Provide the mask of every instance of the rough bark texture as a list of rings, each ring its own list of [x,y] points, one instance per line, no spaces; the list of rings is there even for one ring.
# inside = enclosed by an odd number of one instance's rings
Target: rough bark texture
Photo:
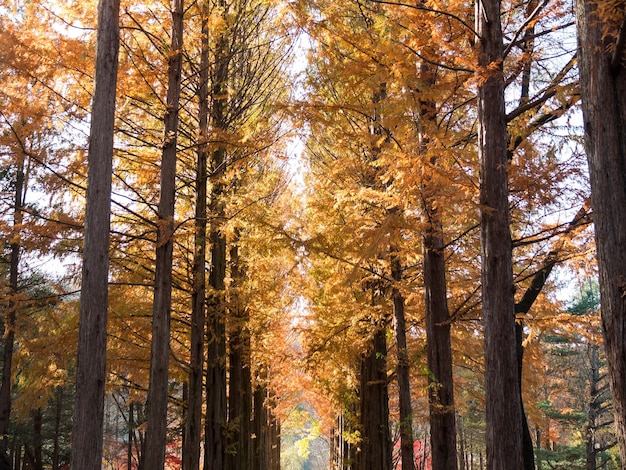
[[[432,463],[433,470],[455,470],[457,466],[456,431],[452,361],[452,353],[450,337],[450,319],[448,307],[445,271],[444,244],[441,223],[438,212],[433,208],[428,211],[428,227],[423,234],[424,278],[428,364],[429,372],[429,409]]]
[[[76,393],[71,450],[71,468],[85,470],[100,470],[102,463],[102,455],[106,350],[110,215],[115,104],[119,43],[119,0],[100,0],[98,10],[97,55],[96,59],[95,82],[89,143],[89,159],[84,237],[80,313],[76,377]]]
[[[429,416],[432,465],[435,470],[446,469],[457,470],[456,432],[456,424],[454,402],[454,388],[452,368],[452,357],[444,250],[443,227],[440,214],[428,196],[433,192],[430,181],[423,181],[423,215],[424,229],[422,234],[426,332],[427,340],[427,356],[429,372]],[[436,126],[437,105],[430,100],[425,100],[419,95],[419,145],[422,152],[426,153],[429,140],[428,130]],[[424,60],[420,65],[420,77],[425,88],[431,87],[435,84],[436,68]],[[437,166],[437,157],[432,157],[430,162],[433,166]]]
[[[174,210],[176,182],[177,138],[182,59],[183,33],[183,0],[172,0],[172,25],[171,54],[168,66],[168,87],[166,101],[167,108],[164,119],[164,144],[162,153],[156,257],[150,367],[150,378],[147,402],[147,423],[146,446],[143,456],[145,469],[155,470],[164,469],[167,432],[168,377],[170,346],[170,332],[174,220]]]
[[[515,332],[514,289],[512,271],[512,249],[508,201],[507,148],[507,134],[504,99],[504,78],[502,68],[503,42],[500,18],[501,9],[500,0],[478,0],[476,4],[477,42],[479,57],[478,117],[479,125],[479,153],[481,164],[480,202],[481,206],[481,242],[483,309],[485,344],[486,430],[487,468],[491,470],[523,470],[521,405],[519,398],[519,384],[515,343]]]
[[[224,203],[225,189],[222,179],[225,171],[226,149],[219,147],[212,152],[211,171],[212,184],[209,211],[212,217],[210,231],[211,259],[209,283],[213,291],[208,300],[207,313],[209,331],[208,338],[207,377],[206,381],[207,399],[205,427],[205,468],[223,469],[225,462],[225,426],[227,421],[226,382],[226,332],[225,328],[226,310],[225,298],[226,256],[227,250],[225,237],[221,230],[225,212]],[[215,40],[215,55],[213,63],[210,115],[210,127],[226,131],[227,91],[230,57],[228,53],[225,34],[221,33]],[[225,2],[220,0],[220,7],[226,8]]]
[[[394,287],[392,290],[392,299],[396,333],[397,365],[396,371],[397,375],[399,394],[400,443],[401,451],[402,470],[413,470],[415,466],[413,428],[412,409],[410,387],[409,358],[406,335],[405,303],[404,298],[398,288]],[[400,261],[397,257],[393,257],[391,262],[392,270],[392,277],[394,281],[399,282],[402,277],[402,267]]]
[[[254,402],[254,408],[253,431],[254,436],[252,450],[253,457],[252,470],[264,470],[269,468],[270,457],[267,444],[268,424],[268,420],[267,411],[265,405],[265,400],[267,393],[265,387],[258,385],[255,388],[253,396]]]
[[[203,7],[202,30],[202,42],[198,93],[199,107],[198,111],[199,131],[199,142],[197,154],[194,255],[192,271],[193,280],[191,321],[189,389],[188,393],[186,423],[183,450],[183,470],[198,470],[200,463],[202,399],[204,352],[206,281],[207,213],[208,143],[208,91],[209,73],[208,14]]]
[[[623,39],[626,29],[618,27],[625,19],[618,19],[613,29],[614,35],[603,36],[602,29],[606,23],[596,17],[596,2],[589,0],[575,0],[579,39],[579,60],[581,92],[587,153],[588,157],[598,261],[603,332],[614,408],[616,436],[618,440],[622,465],[626,462],[626,132],[626,71],[624,66]]]
[[[238,292],[243,280],[243,270],[240,259],[238,247],[235,243],[230,250],[231,277],[233,281],[231,286],[230,305],[230,315],[231,327],[229,355],[229,414],[228,419],[229,439],[228,446],[230,451],[227,455],[227,469],[233,470],[250,469],[252,462],[250,448],[250,426],[252,407],[252,399],[250,365],[250,337],[248,327],[248,311],[241,302]]]
[[[378,325],[372,339],[372,348],[361,358],[360,385],[360,406],[359,413],[360,417],[361,435],[360,449],[356,457],[356,470],[369,470],[373,469],[386,470],[392,470],[392,449],[389,429],[388,384],[386,363],[387,351],[385,328]]]

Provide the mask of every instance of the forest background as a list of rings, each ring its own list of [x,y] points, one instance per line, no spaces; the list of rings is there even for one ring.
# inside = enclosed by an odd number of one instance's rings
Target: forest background
[[[624,337],[612,298],[624,299],[620,249],[606,248],[622,217],[600,195],[623,195],[626,185],[601,186],[596,171],[617,178],[623,172],[602,165],[598,142],[620,141],[624,119],[610,120],[614,104],[623,115],[624,0],[423,1],[209,0],[160,2],[14,0],[0,4],[0,230],[4,236],[0,264],[3,325],[0,400],[0,469],[239,469],[345,469],[620,468],[626,456]],[[602,105],[592,100],[603,91],[616,93]]]

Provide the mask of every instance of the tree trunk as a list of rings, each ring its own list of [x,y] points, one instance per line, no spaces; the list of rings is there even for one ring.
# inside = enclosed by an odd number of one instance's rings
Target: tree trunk
[[[32,411],[33,425],[33,462],[34,470],[43,470],[43,445],[42,432],[43,418],[41,409],[37,409]]]
[[[211,171],[212,184],[210,200],[210,212],[212,219],[210,230],[211,254],[211,264],[209,278],[212,293],[208,300],[207,314],[209,330],[206,389],[207,393],[207,402],[205,424],[205,468],[223,469],[224,465],[226,448],[224,435],[227,418],[226,389],[226,337],[225,324],[226,316],[225,293],[226,261],[226,239],[221,229],[225,213],[224,201],[225,191],[223,179],[225,172],[226,150],[222,145],[212,152]],[[216,129],[226,131],[226,115],[228,100],[228,81],[230,56],[227,52],[227,38],[223,32],[216,38],[211,93],[210,126]],[[224,1],[220,0],[220,7],[225,9],[226,5]]]
[[[508,199],[508,185],[507,132],[504,101],[503,48],[502,28],[500,19],[501,7],[499,0],[478,0],[476,4],[477,41],[479,54],[478,118],[479,130],[479,155],[481,163],[481,182],[480,187],[483,314],[485,345],[486,428],[487,466],[490,470],[523,470],[521,405],[519,399],[519,384],[515,340],[515,312],[512,267],[512,248]]]
[[[119,0],[100,0],[98,10],[97,53],[89,145],[89,157],[83,253],[83,259],[76,378],[76,399],[74,414],[71,450],[71,468],[85,470],[100,470],[102,463],[103,423],[104,411],[104,389],[106,381],[106,346],[108,290],[109,244],[115,104],[119,43]]]
[[[52,470],[59,470],[59,458],[60,454],[59,443],[61,436],[61,432],[62,410],[64,401],[63,390],[62,386],[57,386],[55,392],[55,418],[53,442],[52,465]]]
[[[587,346],[590,359],[590,377],[589,400],[588,422],[586,428],[586,470],[597,470],[597,454],[595,434],[598,416],[600,412],[601,403],[599,395],[598,386],[600,380],[599,359],[599,355],[598,346],[591,344]]]
[[[12,375],[12,363],[15,339],[15,325],[19,303],[18,295],[19,291],[19,266],[21,246],[19,242],[13,241],[10,246],[9,286],[11,294],[6,311],[6,317],[3,323],[4,341],[2,379],[0,390],[0,459],[4,459],[7,455],[8,434],[10,423],[11,405],[11,391],[13,386]],[[14,192],[13,239],[19,240],[19,233],[23,218],[23,198],[25,178],[24,169],[24,157],[18,161]]]
[[[229,448],[233,452],[228,454],[227,463],[227,468],[231,470],[249,469],[251,465],[250,442],[250,428],[252,401],[250,365],[250,339],[248,327],[248,310],[242,305],[238,290],[242,287],[243,274],[238,247],[235,241],[230,251],[231,276],[232,280],[230,299],[230,317],[232,328],[230,337],[229,364],[230,369],[229,380]]]
[[[516,323],[516,346],[518,361],[519,397],[522,417],[523,448],[524,470],[535,470],[535,462],[533,445],[529,426],[523,403],[522,376],[523,368],[523,324],[521,320]],[[522,48],[526,58],[523,65],[520,95],[520,105],[528,102],[530,98],[530,87],[532,67],[532,56],[534,49],[535,23],[531,22],[524,34],[522,44]],[[526,16],[529,20],[538,5],[538,0],[530,0],[526,7]]]
[[[623,10],[608,34],[603,37],[603,28],[608,25],[606,19],[597,18],[597,2],[586,0],[575,0],[579,39],[579,60],[581,93],[587,153],[588,157],[598,262],[603,332],[614,408],[615,428],[622,465],[626,462],[626,282],[626,172],[626,88],[624,57],[624,41],[626,33]]]
[[[444,244],[440,216],[435,208],[429,207],[426,212],[428,225],[423,234],[424,283],[425,299],[429,388],[429,408],[432,466],[434,470],[457,470],[456,428],[452,363],[452,354],[450,336],[450,319],[447,300],[445,269]]]
[[[405,301],[401,293],[398,288],[394,286],[392,290],[392,299],[395,322],[397,357],[397,375],[399,394],[400,445],[401,451],[402,470],[413,470],[415,461],[414,452],[414,447],[412,409],[410,388],[409,357],[406,336]],[[391,266],[392,268],[392,277],[395,282],[399,282],[402,278],[402,268],[401,263],[398,257],[392,254]]]
[[[357,454],[355,470],[369,470],[373,469],[386,470],[391,470],[392,458],[391,441],[389,431],[389,419],[388,396],[386,332],[384,326],[374,325],[376,330],[372,338],[372,348],[365,353],[361,360],[360,383],[360,414],[361,436],[360,450]]]
[[[187,412],[183,453],[183,470],[198,470],[200,463],[202,400],[204,353],[206,281],[207,211],[208,115],[209,50],[208,11],[203,2],[202,13],[202,39],[198,94],[199,106],[198,114],[199,128],[199,141],[197,155],[195,224],[192,300],[190,354],[189,393],[187,403]]]
[[[155,470],[164,469],[167,431],[168,377],[170,346],[170,327],[171,309],[174,219],[174,207],[175,203],[178,117],[181,81],[183,35],[183,0],[172,0],[172,22],[171,53],[168,65],[168,87],[166,101],[167,108],[164,119],[164,132],[165,138],[162,153],[159,208],[157,232],[156,267],[154,289],[150,367],[150,378],[147,402],[147,421],[146,444],[143,456],[145,469]]]
[[[454,401],[454,388],[452,368],[452,355],[450,335],[450,319],[448,306],[444,251],[443,226],[440,215],[429,196],[433,191],[430,180],[423,181],[423,219],[425,227],[422,234],[426,329],[427,343],[427,356],[429,372],[429,416],[432,465],[435,470],[457,470],[456,428]],[[429,140],[428,130],[436,126],[436,103],[420,98],[419,103],[419,131],[418,140],[421,153],[426,153]],[[421,80],[425,88],[432,87],[435,83],[436,68],[424,60],[419,67]],[[437,163],[437,157],[431,157],[430,162],[434,167]]]
[[[257,384],[254,391],[254,409],[253,432],[254,436],[253,443],[253,459],[252,470],[265,470],[269,468],[269,454],[267,446],[268,418],[265,405],[266,391],[265,387]]]

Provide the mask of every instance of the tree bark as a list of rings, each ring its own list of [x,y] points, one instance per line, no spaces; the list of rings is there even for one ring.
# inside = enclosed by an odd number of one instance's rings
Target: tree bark
[[[264,386],[257,384],[253,393],[254,405],[253,434],[254,434],[253,445],[253,459],[252,470],[265,470],[269,468],[269,451],[267,447],[268,420],[267,411],[265,406],[266,390]]]
[[[212,185],[210,199],[210,212],[212,219],[209,236],[211,245],[211,263],[209,281],[212,292],[208,299],[207,313],[209,330],[206,389],[207,393],[207,402],[205,424],[205,468],[223,469],[225,462],[225,426],[227,421],[226,382],[226,333],[225,326],[226,314],[225,291],[226,263],[226,238],[221,228],[225,214],[224,200],[225,190],[223,179],[225,173],[226,149],[221,143],[212,153],[211,170]],[[215,40],[215,53],[212,78],[210,121],[211,127],[226,132],[226,116],[228,101],[228,84],[230,57],[227,50],[227,37],[223,31]],[[226,9],[226,2],[220,0],[220,7]]]
[[[483,316],[485,343],[486,435],[487,457],[487,468],[491,470],[523,470],[521,405],[519,398],[519,384],[515,340],[515,319],[514,290],[512,270],[512,248],[508,199],[508,181],[507,134],[504,98],[503,51],[502,28],[500,18],[502,3],[498,0],[478,0],[476,4],[477,42],[479,57],[478,115],[479,135],[479,155],[481,163],[480,201],[481,205],[481,247],[482,269]]]
[[[625,75],[623,41],[626,31],[623,10],[621,19],[617,17],[610,34],[603,36],[603,29],[607,24],[606,19],[597,17],[597,2],[586,0],[575,0],[579,41],[579,61],[581,93],[587,154],[589,166],[600,288],[602,324],[614,410],[616,435],[622,464],[626,461],[626,219],[626,81]]]
[[[392,289],[392,299],[395,322],[397,357],[398,364],[396,369],[399,393],[400,444],[401,452],[402,470],[413,470],[415,466],[412,409],[410,387],[409,360],[408,349],[406,337],[405,303],[404,298],[398,288],[395,285]],[[392,277],[395,282],[399,282],[402,278],[402,268],[400,260],[397,256],[392,255],[391,265],[392,269]]]
[[[361,430],[361,438],[360,449],[356,457],[356,470],[362,470],[378,469],[383,470],[391,470],[392,458],[391,441],[389,431],[389,420],[386,333],[384,325],[372,325],[376,330],[372,336],[372,348],[361,357],[359,411]]]
[[[248,313],[240,298],[238,291],[241,287],[243,279],[243,270],[237,245],[235,241],[230,250],[231,276],[232,280],[230,299],[230,317],[232,328],[230,336],[229,361],[229,417],[228,421],[229,437],[229,448],[232,452],[227,455],[227,469],[236,470],[251,468],[250,439],[250,428],[252,401],[250,365],[250,339],[248,327]]]
[[[456,427],[452,362],[452,353],[450,337],[450,317],[448,308],[445,269],[444,244],[440,216],[435,208],[429,207],[426,212],[428,225],[423,234],[423,254],[428,366],[429,370],[429,408],[432,466],[434,470],[455,470],[457,466]]]
[[[172,22],[171,53],[168,65],[168,87],[166,101],[167,108],[164,119],[164,141],[161,166],[160,194],[157,233],[156,266],[154,289],[150,367],[150,378],[147,402],[147,426],[145,450],[143,454],[145,469],[155,470],[164,469],[167,431],[168,377],[170,346],[170,324],[171,312],[174,218],[178,122],[178,112],[180,96],[183,40],[183,0],[172,0]]]
[[[193,274],[190,353],[189,393],[187,403],[187,412],[183,453],[183,470],[198,470],[200,463],[202,400],[204,353],[206,282],[207,215],[208,141],[208,115],[209,49],[208,12],[205,4],[202,6],[202,41],[198,93],[199,107],[198,111],[199,131],[199,139],[197,155],[196,185],[195,232],[194,245]]]
[[[43,470],[43,442],[42,433],[43,419],[42,412],[40,408],[39,408],[32,411],[33,425],[33,466],[34,470]]]
[[[88,168],[80,312],[76,375],[76,393],[71,450],[71,468],[85,470],[100,470],[102,462],[102,453],[104,406],[104,389],[106,381],[106,348],[110,218],[115,105],[119,42],[119,0],[100,0],[98,10],[97,50],[94,91],[89,142]]]

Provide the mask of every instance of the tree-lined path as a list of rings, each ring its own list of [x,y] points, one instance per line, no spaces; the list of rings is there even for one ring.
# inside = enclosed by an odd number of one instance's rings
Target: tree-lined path
[[[374,0],[182,0],[139,2],[121,0],[6,1],[0,8],[0,229],[4,237],[0,265],[2,376],[0,387],[0,470],[123,469],[245,470],[316,469],[389,470],[619,469],[626,460],[626,330],[624,326],[624,162],[626,4],[625,0],[420,0],[411,2]]]

